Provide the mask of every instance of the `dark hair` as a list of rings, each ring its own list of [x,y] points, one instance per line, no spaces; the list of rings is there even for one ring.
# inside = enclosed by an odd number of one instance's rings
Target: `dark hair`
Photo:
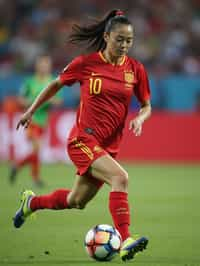
[[[102,20],[98,21],[98,20],[93,24],[86,26],[82,26],[75,24],[72,27],[72,32],[69,37],[69,41],[74,44],[86,43],[88,49],[97,51],[105,49],[106,45],[106,44],[103,37],[104,32],[111,32],[117,24],[120,24],[131,25],[131,23],[128,19],[128,18],[124,16],[123,12],[119,10],[113,10],[107,14]]]

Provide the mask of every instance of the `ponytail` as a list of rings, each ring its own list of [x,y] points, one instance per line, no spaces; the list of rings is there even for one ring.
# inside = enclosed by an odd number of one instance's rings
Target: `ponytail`
[[[86,44],[88,49],[96,51],[103,50],[105,49],[106,45],[105,41],[103,36],[104,32],[110,32],[112,31],[114,26],[119,23],[128,25],[132,23],[126,18],[121,10],[113,10],[107,14],[102,20],[98,21],[97,21],[93,24],[86,26],[82,26],[75,24],[72,27],[72,32],[69,37],[69,41],[73,44],[80,45],[78,44],[82,43]]]

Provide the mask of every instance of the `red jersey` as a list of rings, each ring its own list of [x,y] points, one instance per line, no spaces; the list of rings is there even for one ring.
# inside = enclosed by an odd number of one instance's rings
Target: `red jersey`
[[[124,127],[130,101],[132,96],[135,95],[140,102],[150,99],[150,92],[148,78],[144,66],[139,62],[125,55],[120,65],[113,65],[105,60],[101,52],[96,52],[88,55],[76,57],[63,71],[59,76],[60,80],[63,85],[71,85],[76,82],[79,82],[81,87],[81,93],[80,106],[77,115],[76,128],[80,131],[85,132],[94,136],[102,147],[110,147],[113,152],[120,145],[112,145],[112,143],[119,144],[122,135],[122,131]]]

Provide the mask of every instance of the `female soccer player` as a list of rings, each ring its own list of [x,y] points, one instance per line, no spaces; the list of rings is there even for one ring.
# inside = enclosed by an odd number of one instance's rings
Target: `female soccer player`
[[[40,209],[53,209],[57,210],[74,208],[83,209],[88,202],[95,196],[101,186],[104,182],[110,185],[111,189],[109,200],[109,209],[115,226],[120,232],[123,242],[120,253],[122,260],[128,260],[133,258],[136,253],[145,249],[148,242],[146,237],[135,238],[131,236],[129,229],[130,223],[130,217],[128,199],[128,174],[115,159],[118,152],[130,100],[134,93],[141,105],[140,111],[137,115],[130,123],[130,127],[136,136],[141,135],[143,122],[149,117],[151,112],[150,97],[150,93],[147,75],[143,65],[134,59],[127,56],[128,49],[132,46],[133,40],[133,27],[127,17],[120,10],[113,10],[102,20],[86,27],[75,25],[70,39],[74,43],[78,44],[85,41],[96,52],[76,57],[60,74],[58,78],[52,82],[41,92],[33,103],[23,115],[17,125],[17,129],[21,126],[27,128],[35,111],[45,102],[51,98],[64,85],[70,85],[79,81],[81,88],[81,94],[80,107],[77,113],[77,118],[76,123],[72,129],[67,142],[67,149],[71,159],[77,168],[77,175],[75,183],[72,189],[59,189],[47,195],[37,196],[29,190],[23,192],[21,205],[14,218],[14,226],[19,228],[30,214]]]
[[[34,115],[31,123],[26,133],[27,138],[32,148],[30,152],[26,156],[20,160],[15,162],[12,166],[10,171],[9,178],[10,182],[13,183],[16,181],[16,176],[20,169],[27,165],[31,165],[31,174],[35,185],[39,186],[43,185],[40,175],[40,166],[39,153],[41,145],[42,136],[45,130],[48,120],[48,113],[50,108],[52,104],[57,105],[61,104],[61,100],[57,94],[56,97],[52,98],[50,102],[46,103],[38,109],[38,110]],[[19,104],[24,108],[28,107],[42,90],[45,87],[55,79],[51,73],[52,65],[51,58],[47,55],[43,55],[36,58],[35,69],[35,73],[31,76],[26,79],[21,89],[21,95],[18,99]]]

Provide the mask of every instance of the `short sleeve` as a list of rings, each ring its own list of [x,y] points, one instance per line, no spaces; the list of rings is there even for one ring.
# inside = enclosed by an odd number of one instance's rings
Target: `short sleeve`
[[[72,62],[67,65],[59,75],[59,78],[62,84],[65,85],[71,85],[76,82],[81,82],[82,78],[83,59],[83,56],[78,56],[80,57],[76,57]]]
[[[135,95],[140,103],[144,102],[145,101],[150,99],[150,89],[149,82],[148,78],[147,73],[143,65],[144,64],[139,63],[138,68],[138,83],[134,90],[135,94]]]

